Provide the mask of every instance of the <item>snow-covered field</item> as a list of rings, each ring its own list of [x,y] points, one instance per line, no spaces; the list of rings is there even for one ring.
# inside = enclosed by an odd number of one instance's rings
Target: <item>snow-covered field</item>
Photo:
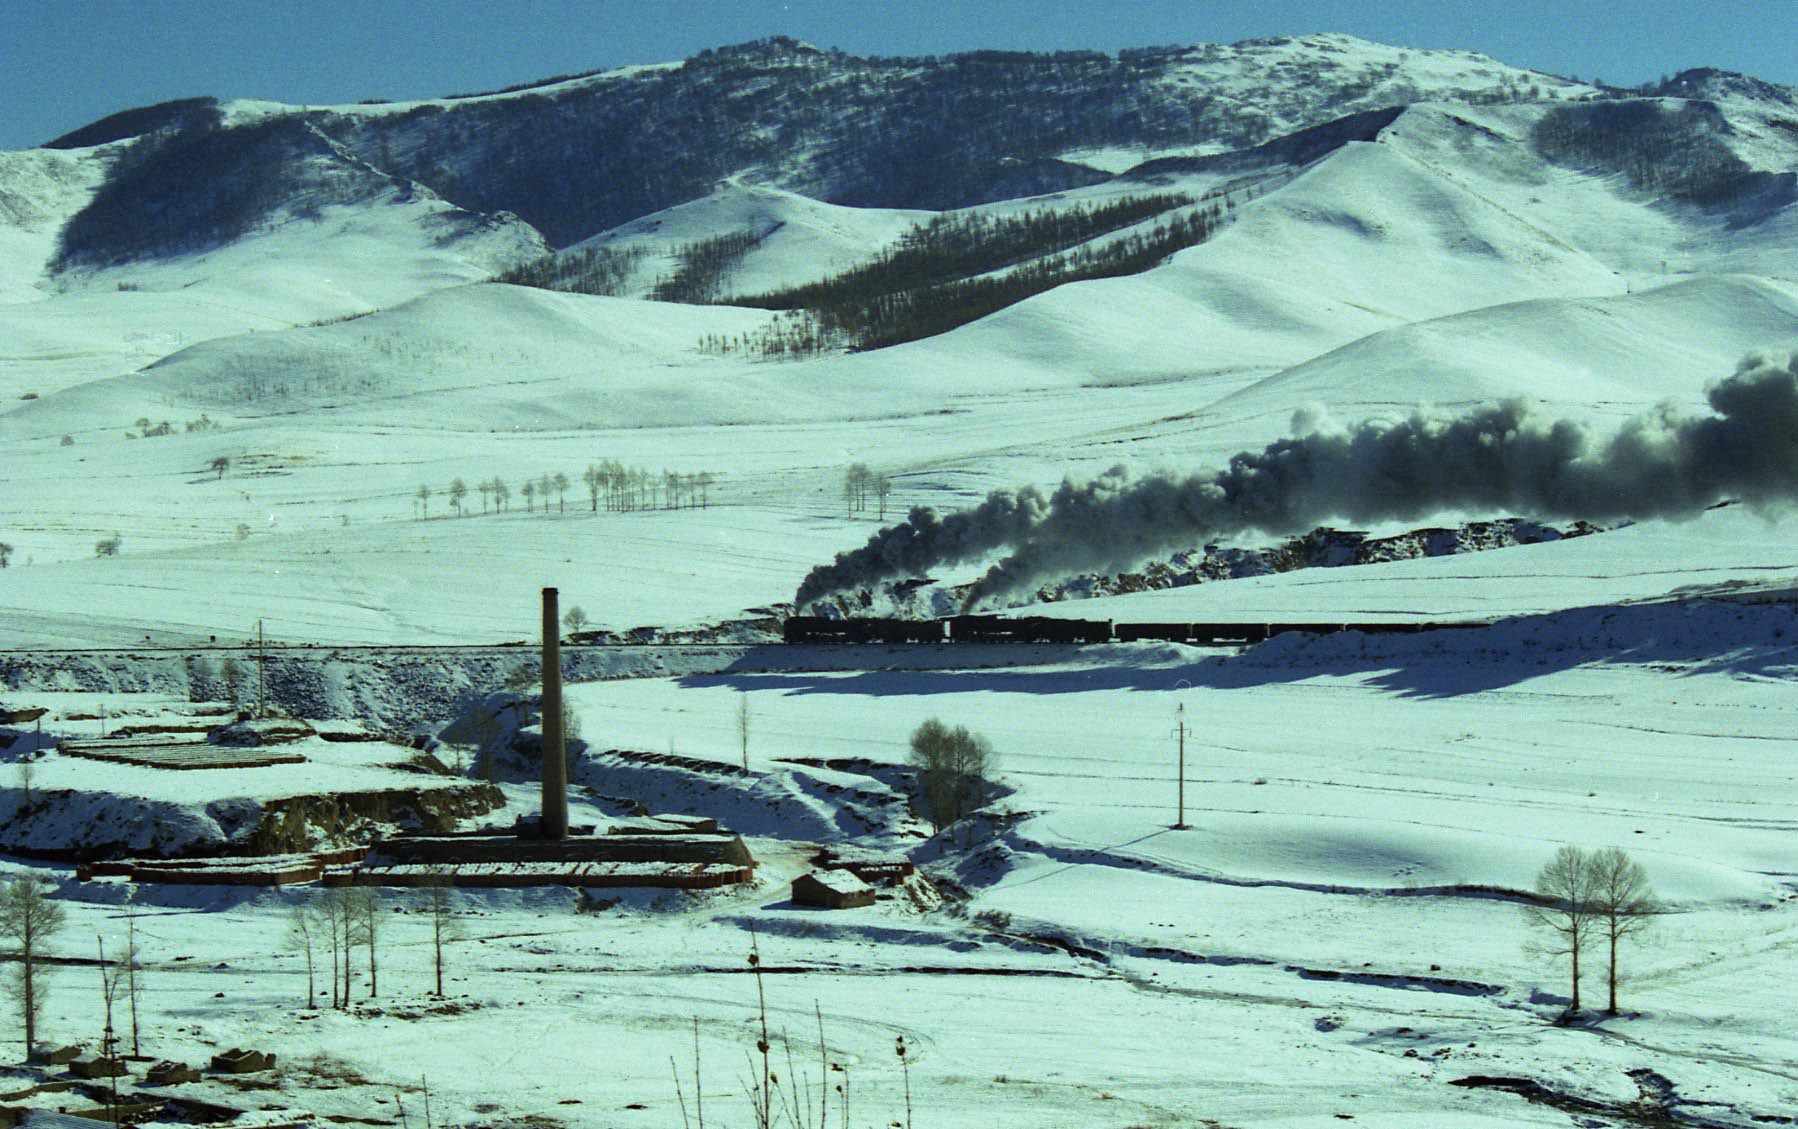
[[[710,1121],[745,1126],[763,990],[784,1091],[804,1079],[816,1124],[819,1023],[830,1124],[1380,1126],[1610,1125],[1778,1123],[1798,1110],[1794,944],[1798,939],[1797,536],[1780,510],[1732,506],[1553,543],[1357,567],[1321,568],[1047,606],[1049,614],[1129,620],[1496,619],[1492,628],[1407,636],[1283,637],[1241,653],[1155,645],[1022,649],[983,664],[956,650],[712,651],[687,666],[634,659],[568,692],[590,750],[576,769],[578,819],[620,815],[619,798],[715,816],[747,836],[761,866],[755,887],[703,895],[634,893],[600,906],[561,891],[460,893],[447,1003],[428,998],[432,946],[416,898],[389,895],[377,999],[353,1013],[309,1007],[286,913],[318,890],[228,892],[75,882],[66,865],[4,863],[54,882],[71,915],[54,951],[84,961],[99,933],[113,952],[135,905],[149,1054],[195,1060],[232,1045],[277,1051],[284,1070],[266,1090],[201,1083],[216,1100],[390,1123],[421,1121],[427,1081],[434,1124],[584,1126],[695,1124],[695,1038]],[[755,334],[767,312],[643,301],[683,244],[747,229],[766,236],[726,284],[736,294],[804,282],[879,256],[923,213],[849,209],[742,182],[591,239],[644,252],[622,299],[561,294],[483,281],[542,248],[522,220],[474,220],[421,187],[271,220],[212,252],[52,274],[56,230],[92,196],[111,150],[0,154],[0,644],[12,651],[243,643],[257,628],[287,644],[495,643],[534,636],[540,586],[602,628],[712,624],[790,601],[806,572],[882,527],[881,514],[843,510],[844,468],[864,462],[893,481],[887,521],[916,504],[958,509],[995,490],[1131,468],[1193,470],[1287,435],[1301,409],[1347,423],[1519,397],[1602,432],[1665,401],[1691,413],[1749,351],[1798,349],[1794,207],[1742,221],[1543,159],[1528,141],[1545,105],[1416,103],[1379,133],[1299,169],[1232,170],[1262,182],[1212,239],[1143,274],[1064,285],[937,338],[783,363],[703,350],[702,339]],[[1623,952],[1622,1015],[1559,1026],[1566,970],[1529,948],[1518,897],[1560,843],[1629,849],[1671,910]],[[908,814],[907,734],[927,717],[974,727],[998,749],[1003,795],[951,837]],[[820,844],[915,857],[930,881],[864,910],[794,908],[786,886]],[[582,472],[607,459],[663,477],[708,475],[702,504],[612,512],[590,502]],[[57,970],[44,1026],[55,1039],[95,1041],[101,1019],[88,967]],[[76,690],[45,656],[0,656],[0,706]],[[1789,127],[1728,103],[1756,169],[1793,165]],[[104,694],[53,719],[58,736],[86,735],[91,712],[176,709],[183,687],[156,685],[173,700]],[[114,788],[113,769],[52,756],[37,786]],[[681,767],[681,758],[738,764],[738,703],[751,717],[748,778]],[[993,210],[1098,201],[1144,185],[1118,181]],[[1186,830],[1173,829],[1178,725],[1186,725]],[[1157,153],[1110,149],[1069,155],[1122,172]],[[1151,190],[1213,191],[1222,174],[1171,172]],[[1545,1102],[1456,1080],[1533,1079]],[[511,783],[506,818],[533,809],[529,782]],[[403,684],[371,666],[365,701]],[[1602,1001],[1602,956],[1590,954],[1586,995]],[[934,574],[944,584],[973,579],[977,561]],[[110,686],[147,671],[117,656]],[[1443,54],[1444,82],[1479,60]]]
[[[1466,1076],[1524,1077],[1595,1102],[1635,1101],[1640,1070],[1667,1079],[1677,1111],[1728,1126],[1790,1111],[1798,1093],[1789,1029],[1798,892],[1788,850],[1798,792],[1791,761],[1795,621],[1788,605],[1661,606],[1636,624],[1578,612],[1435,640],[1288,640],[1233,656],[1159,645],[1091,649],[1059,662],[1014,668],[741,673],[580,684],[568,692],[592,749],[575,778],[664,810],[708,811],[747,833],[762,867],[755,888],[709,895],[637,895],[584,915],[568,894],[467,894],[449,958],[451,1009],[430,1001],[428,922],[405,893],[388,896],[377,1001],[358,1015],[304,1009],[304,963],[283,939],[286,908],[317,891],[231,895],[136,889],[153,1053],[194,1059],[231,1044],[278,1051],[288,1066],[266,1104],[366,1114],[398,1087],[416,1118],[427,1079],[435,1118],[458,1125],[541,1115],[572,1126],[680,1123],[668,1058],[690,1079],[695,1019],[709,1116],[718,1124],[750,1124],[742,1086],[759,1016],[746,954],[759,943],[781,1078],[789,1039],[800,1078],[814,1074],[819,1010],[829,1062],[845,1067],[855,1124],[903,1120],[905,1097],[893,1039],[905,1036],[916,1124],[1323,1124],[1342,1113],[1378,1125],[1569,1124],[1569,1115],[1504,1092],[1450,1086]],[[1551,1022],[1566,1002],[1565,964],[1531,952],[1516,896],[1559,843],[1624,846],[1644,865],[1670,912],[1622,950],[1621,1016],[1565,1028]],[[927,716],[969,725],[994,740],[1006,795],[949,845],[890,802],[909,731]],[[897,899],[852,912],[795,909],[785,896],[812,843],[913,853],[957,897],[952,912]],[[61,881],[73,918],[61,946],[78,955],[94,933],[117,937],[130,887]],[[750,781],[617,760],[612,748],[736,764],[738,698],[750,702]],[[96,1029],[98,997],[70,970],[54,981],[49,1024],[61,1039]],[[1174,830],[1178,708],[1186,721],[1186,830]],[[353,1065],[371,1086],[320,1089],[335,1059]],[[1603,1001],[1603,976],[1588,969],[1586,997]]]

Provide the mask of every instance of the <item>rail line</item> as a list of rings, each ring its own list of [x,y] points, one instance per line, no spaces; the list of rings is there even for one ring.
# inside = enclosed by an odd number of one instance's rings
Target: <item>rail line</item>
[[[939,620],[797,617],[784,621],[782,634],[760,639],[562,641],[562,650],[575,653],[685,652],[796,646],[876,646],[884,648],[967,647],[1018,645],[1062,647],[1099,646],[1114,642],[1149,641],[1181,642],[1201,646],[1241,646],[1292,633],[1328,634],[1347,631],[1386,635],[1488,627],[1491,621],[1233,622],[1127,623],[1035,617],[970,616]],[[536,639],[471,643],[348,643],[257,641],[247,640],[177,643],[149,643],[104,647],[17,646],[0,650],[0,658],[13,655],[60,655],[142,657],[182,654],[263,652],[268,655],[389,654],[516,654],[537,648]]]

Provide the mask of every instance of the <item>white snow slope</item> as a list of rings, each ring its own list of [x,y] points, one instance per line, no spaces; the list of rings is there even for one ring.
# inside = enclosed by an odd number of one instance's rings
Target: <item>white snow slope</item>
[[[894,478],[893,506],[965,504],[994,486],[1049,482],[1116,464],[1194,466],[1279,437],[1298,406],[1322,402],[1340,419],[1525,395],[1555,413],[1612,420],[1669,398],[1691,406],[1750,349],[1798,344],[1798,290],[1776,220],[1760,227],[1775,244],[1745,259],[1752,237],[1692,207],[1655,201],[1615,181],[1546,164],[1520,142],[1536,109],[1419,104],[1372,142],[1352,144],[1250,202],[1211,240],[1142,275],[1064,286],[946,335],[876,352],[782,364],[700,352],[701,337],[752,334],[771,314],[476,285],[439,290],[351,321],[269,332],[318,309],[326,256],[295,253],[304,224],[220,252],[227,257],[280,238],[256,276],[287,279],[229,312],[172,284],[108,293],[89,289],[7,306],[10,395],[0,421],[11,564],[0,586],[0,637],[16,642],[138,639],[158,623],[217,634],[261,617],[289,639],[412,641],[506,637],[537,585],[560,580],[600,626],[709,621],[788,597],[807,567],[866,535],[870,515],[839,512],[841,468],[864,461]],[[793,279],[808,254],[823,274],[857,242],[874,254],[910,216],[849,217],[785,195],[741,188],[613,237],[675,246],[759,216],[781,226],[742,266],[756,286]],[[651,473],[712,474],[706,509],[593,514],[579,482],[586,467],[609,458]],[[520,485],[560,473],[572,484],[542,521],[521,516]],[[484,516],[476,484],[498,477],[513,491],[510,513]],[[479,588],[499,597],[473,613],[442,594]],[[170,422],[174,435],[138,439],[139,421]],[[120,555],[95,561],[93,545],[117,532]],[[446,493],[457,478],[469,489],[456,521]],[[776,253],[791,230],[800,260]]]

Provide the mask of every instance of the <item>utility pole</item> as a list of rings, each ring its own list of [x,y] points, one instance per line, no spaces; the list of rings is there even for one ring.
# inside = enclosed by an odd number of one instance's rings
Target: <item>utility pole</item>
[[[266,717],[265,698],[265,670],[266,658],[263,625],[263,621],[258,619],[258,702],[257,715],[258,719]]]
[[[1186,734],[1186,727],[1184,719],[1184,702],[1177,703],[1177,723],[1178,757],[1177,780],[1177,820],[1172,829],[1185,830],[1187,826],[1184,817],[1184,741]]]

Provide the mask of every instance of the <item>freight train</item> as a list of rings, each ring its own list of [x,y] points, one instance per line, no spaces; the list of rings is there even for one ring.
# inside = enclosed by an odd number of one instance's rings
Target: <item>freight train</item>
[[[1295,622],[1291,623],[1173,622],[1133,623],[1034,616],[961,615],[927,620],[869,617],[793,616],[784,621],[783,636],[786,643],[903,644],[934,643],[1028,643],[1089,644],[1153,640],[1201,645],[1246,644],[1262,642],[1276,635],[1297,632],[1321,634],[1352,630],[1375,635],[1488,626],[1484,621],[1423,622]]]

